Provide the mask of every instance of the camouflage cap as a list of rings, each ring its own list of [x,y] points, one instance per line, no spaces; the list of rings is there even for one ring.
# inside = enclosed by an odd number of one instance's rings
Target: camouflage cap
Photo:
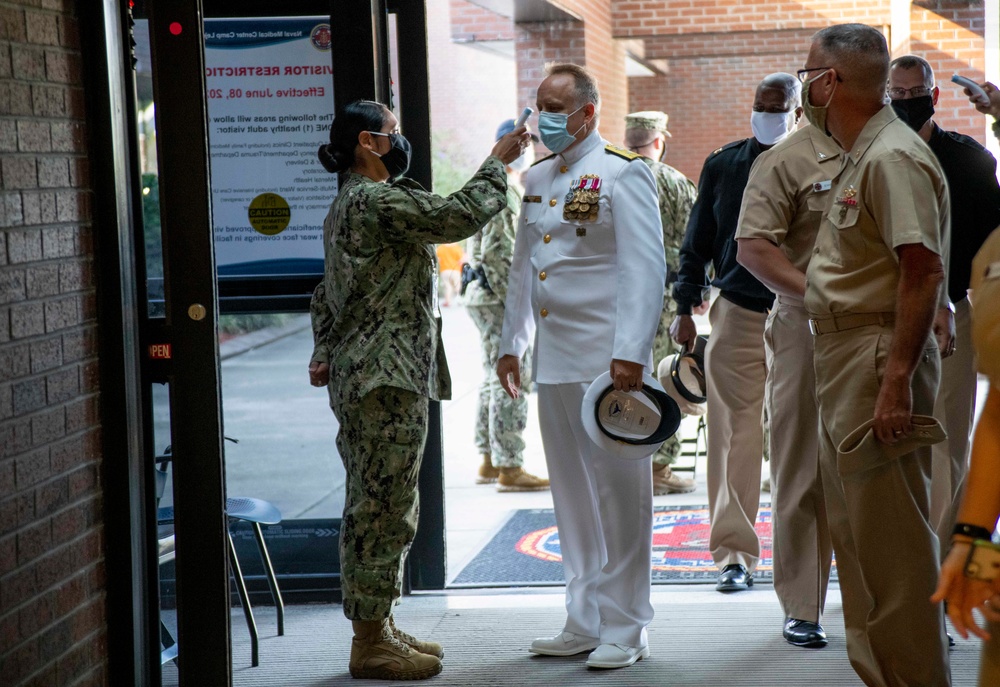
[[[660,111],[641,111],[629,114],[625,116],[626,129],[644,129],[661,132],[668,136],[672,136],[667,129],[668,115]]]

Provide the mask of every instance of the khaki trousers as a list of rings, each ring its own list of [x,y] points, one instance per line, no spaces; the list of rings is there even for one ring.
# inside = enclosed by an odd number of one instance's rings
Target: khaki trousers
[[[819,423],[813,365],[813,343],[808,324],[808,315],[801,303],[778,297],[766,323],[764,337],[768,371],[765,400],[769,422],[774,587],[786,617],[819,622],[823,613],[831,566],[832,550],[819,463]]]
[[[760,558],[760,544],[754,527],[760,500],[760,481],[763,452],[763,433],[762,422],[766,372],[766,364],[763,335],[767,315],[740,307],[720,296],[713,303],[709,316],[712,329],[706,349],[708,494],[711,527],[709,547],[715,563],[720,569],[729,564],[741,564],[753,573]]]
[[[603,643],[617,643],[635,647],[646,644],[646,627],[654,615],[650,600],[653,501],[651,462],[648,457],[640,460],[625,460],[603,451],[589,438],[581,423],[581,405],[589,383],[537,384],[539,421],[551,488],[566,583],[567,632],[597,638]]]
[[[925,447],[896,460],[880,461],[881,452],[871,455],[873,468],[842,476],[838,470],[836,447],[852,430],[872,418],[893,334],[893,327],[873,325],[814,337],[814,363],[821,422],[820,457],[829,524],[835,552],[847,634],[847,653],[857,674],[870,687],[944,687],[951,684],[942,607],[929,601],[939,577],[939,545],[929,521],[930,449]],[[932,414],[940,372],[940,360],[934,339],[930,336],[911,383],[913,414]]]
[[[954,354],[942,360],[941,382],[933,415],[941,420],[947,434],[946,440],[932,447],[933,461],[931,489],[931,521],[941,541],[950,541],[967,473],[977,389],[976,358],[971,342],[971,306],[968,297],[955,304],[956,349]],[[942,549],[942,557],[948,550]]]

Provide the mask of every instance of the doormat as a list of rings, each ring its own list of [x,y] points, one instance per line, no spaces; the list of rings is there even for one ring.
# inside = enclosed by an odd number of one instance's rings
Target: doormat
[[[513,512],[483,547],[452,580],[450,586],[482,587],[487,586],[527,586],[563,585],[564,580],[558,535],[553,509],[521,509]],[[701,583],[714,582],[719,573],[708,550],[709,532],[709,518],[707,506],[656,506],[654,510],[651,570],[653,584]],[[755,582],[771,583],[773,579],[771,543],[771,513],[769,504],[761,504],[755,528],[761,543],[761,559],[754,575]]]

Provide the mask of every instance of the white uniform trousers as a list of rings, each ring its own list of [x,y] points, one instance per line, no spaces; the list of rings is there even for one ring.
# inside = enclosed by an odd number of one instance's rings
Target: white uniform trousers
[[[967,472],[977,392],[976,358],[971,341],[971,309],[969,298],[955,303],[956,353],[941,360],[941,381],[933,415],[941,421],[947,434],[947,440],[932,447],[931,522],[941,542],[950,541]],[[942,546],[942,556],[947,555],[948,547]]]
[[[769,421],[774,587],[786,617],[819,622],[823,613],[832,559],[832,543],[828,525],[819,460],[819,418],[813,364],[813,339],[808,326],[808,315],[801,302],[778,296],[766,323],[764,335],[768,365],[766,391],[766,404]]]
[[[754,527],[759,508],[761,468],[763,457],[763,414],[766,372],[766,359],[763,335],[767,315],[741,307],[720,296],[713,303],[709,315],[712,328],[705,354],[707,393],[707,455],[709,511],[711,524],[709,547],[715,563],[721,569],[728,564],[741,564],[751,573],[756,569],[760,556],[760,543]]]
[[[645,628],[654,616],[650,601],[652,528],[652,483],[651,458],[628,460],[615,457],[598,448],[587,435],[581,423],[581,404],[589,383],[537,384],[540,427],[549,475],[566,583],[567,632],[597,638],[602,642],[639,646],[646,643]]]

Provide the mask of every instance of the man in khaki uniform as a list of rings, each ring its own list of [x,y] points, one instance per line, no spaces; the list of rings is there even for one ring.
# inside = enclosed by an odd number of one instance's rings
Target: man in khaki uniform
[[[662,162],[666,147],[666,138],[671,136],[667,128],[668,114],[658,111],[634,112],[626,116],[625,147],[642,156],[642,160],[653,173],[657,188],[658,202],[663,230],[664,251],[668,269],[667,286],[664,296],[664,305],[654,342],[654,366],[664,358],[678,351],[669,333],[669,327],[676,315],[676,305],[669,292],[669,286],[676,278],[679,261],[679,252],[683,242],[686,228],[697,193],[697,187],[678,170]],[[653,495],[690,492],[695,490],[694,480],[681,477],[673,472],[670,467],[676,460],[681,451],[681,442],[676,433],[653,454]]]
[[[827,645],[826,635],[821,625],[831,564],[832,550],[819,467],[818,415],[813,367],[813,343],[803,302],[806,287],[805,272],[811,258],[819,226],[831,192],[831,182],[840,170],[840,149],[831,137],[808,125],[757,158],[744,194],[737,235],[739,262],[776,294],[776,302],[768,316],[764,333],[768,369],[765,402],[770,424],[770,439],[774,586],[787,618],[783,632],[785,639],[796,646],[819,647]]]
[[[832,181],[829,200],[807,271],[805,304],[814,338],[814,360],[820,416],[820,464],[843,601],[849,660],[868,686],[907,687],[951,685],[942,609],[930,602],[939,571],[937,538],[929,522],[930,447],[918,443],[912,415],[932,415],[940,371],[940,355],[931,327],[936,308],[942,302],[949,227],[949,201],[941,167],[928,148],[884,103],[889,57],[885,39],[878,30],[857,23],[821,29],[815,36],[803,71],[803,105],[809,122],[832,137],[845,152],[840,173]],[[847,436],[867,425],[865,439],[848,455]]]
[[[933,470],[931,493],[931,520],[942,543],[950,538],[967,472],[973,420],[975,414],[977,381],[975,356],[971,344],[971,306],[967,294],[973,257],[1000,221],[1000,188],[996,176],[997,161],[983,146],[970,137],[938,126],[933,117],[939,93],[930,63],[916,55],[906,55],[892,61],[887,89],[893,109],[928,145],[940,164],[948,181],[952,235],[947,290],[952,310],[940,309],[934,324],[942,357],[942,372],[935,413],[946,428],[947,440],[933,446]]]

